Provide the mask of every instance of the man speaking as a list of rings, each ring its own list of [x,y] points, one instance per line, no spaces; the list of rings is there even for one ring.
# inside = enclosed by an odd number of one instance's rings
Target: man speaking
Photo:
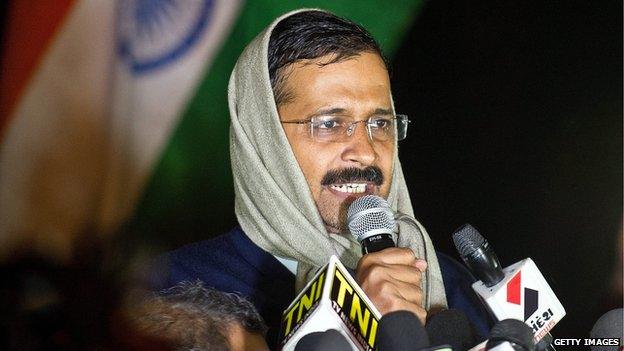
[[[410,199],[398,157],[398,141],[406,137],[409,120],[394,111],[387,65],[376,42],[363,27],[318,9],[290,12],[277,19],[251,42],[239,58],[230,78],[228,94],[231,119],[230,149],[235,191],[235,211],[239,226],[227,234],[168,253],[161,263],[155,287],[162,288],[184,280],[200,280],[218,290],[241,293],[253,302],[269,326],[269,345],[276,345],[271,338],[279,327],[281,313],[318,268],[326,264],[331,255],[337,255],[345,266],[355,269],[357,282],[382,314],[398,310],[412,311],[424,323],[429,310],[448,307],[462,309],[481,332],[487,330],[487,319],[470,289],[471,277],[455,261],[436,253],[423,227],[400,226],[396,247],[362,256],[360,245],[348,232],[346,214],[349,204],[367,193],[386,198],[393,210],[413,216]],[[429,305],[425,305],[423,286],[428,275],[430,288]]]

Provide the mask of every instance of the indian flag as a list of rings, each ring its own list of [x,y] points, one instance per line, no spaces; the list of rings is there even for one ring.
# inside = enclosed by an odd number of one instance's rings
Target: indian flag
[[[233,196],[228,147],[229,118],[226,89],[230,72],[246,44],[276,17],[290,10],[303,7],[323,8],[362,24],[378,39],[386,53],[391,55],[416,15],[420,2],[416,0],[389,3],[372,0],[318,1],[230,0],[15,0],[6,5],[6,20],[2,39],[0,93],[0,258],[20,247],[32,247],[55,258],[67,258],[80,234],[107,235],[125,228],[158,242],[174,245],[218,234],[234,223]]]

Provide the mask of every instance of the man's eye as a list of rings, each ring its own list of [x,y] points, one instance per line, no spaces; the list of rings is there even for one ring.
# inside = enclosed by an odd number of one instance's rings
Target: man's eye
[[[371,127],[375,128],[379,128],[381,129],[386,128],[389,126],[390,126],[391,121],[388,119],[378,118],[380,119],[377,119],[371,120],[370,125],[371,123]]]
[[[326,129],[334,129],[340,127],[340,123],[338,121],[332,120],[328,120],[324,121],[319,121],[317,124],[317,128]]]

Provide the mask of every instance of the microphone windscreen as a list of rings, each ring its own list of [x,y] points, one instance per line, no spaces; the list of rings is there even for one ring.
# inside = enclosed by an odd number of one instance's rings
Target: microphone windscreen
[[[313,332],[302,337],[297,343],[294,350],[299,351],[351,351],[352,347],[343,335],[338,331],[334,329],[329,329],[322,332]]]
[[[426,331],[414,313],[407,311],[395,311],[386,314],[382,317],[379,324],[379,328],[377,336],[377,350],[382,351],[416,350],[428,347],[430,345]]]
[[[516,349],[519,349],[529,351],[535,350],[535,343],[533,337],[533,330],[526,324],[520,320],[512,319],[506,319],[497,323],[491,330],[489,340],[486,346],[486,350],[501,342],[507,341],[517,346]]]
[[[474,329],[465,314],[459,310],[451,309],[447,309],[433,315],[428,319],[425,327],[430,341],[430,345],[436,345],[449,344],[456,350],[467,350],[476,344]]]
[[[469,224],[466,224],[456,230],[452,235],[454,244],[457,250],[462,257],[468,256],[475,251],[485,243],[485,239],[483,237],[476,228]]]
[[[347,221],[349,230],[355,239],[360,243],[368,237],[379,232],[392,233],[395,223],[394,214],[390,206],[386,200],[378,196],[372,195],[367,195],[357,199],[351,203],[348,209],[347,216]]]
[[[622,308],[618,308],[610,311],[601,316],[594,325],[590,333],[590,338],[619,338],[620,342],[620,346],[591,346],[591,351],[604,350],[619,350],[622,344],[624,337],[623,325],[624,313]]]

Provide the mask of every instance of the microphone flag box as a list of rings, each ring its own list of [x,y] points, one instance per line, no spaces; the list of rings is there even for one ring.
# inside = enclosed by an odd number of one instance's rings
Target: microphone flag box
[[[494,286],[490,287],[485,286],[480,280],[472,285],[475,291],[483,300],[498,320],[511,318],[523,321],[533,329],[535,343],[541,340],[566,314],[565,310],[531,258],[527,258],[503,269],[505,276],[503,280]]]
[[[381,315],[344,266],[335,255],[332,255],[327,265],[320,269],[315,276],[283,313],[280,331],[280,350],[294,350],[300,338],[312,332],[321,332],[330,329],[336,329],[346,338],[354,350],[371,351],[376,350],[376,336]]]

